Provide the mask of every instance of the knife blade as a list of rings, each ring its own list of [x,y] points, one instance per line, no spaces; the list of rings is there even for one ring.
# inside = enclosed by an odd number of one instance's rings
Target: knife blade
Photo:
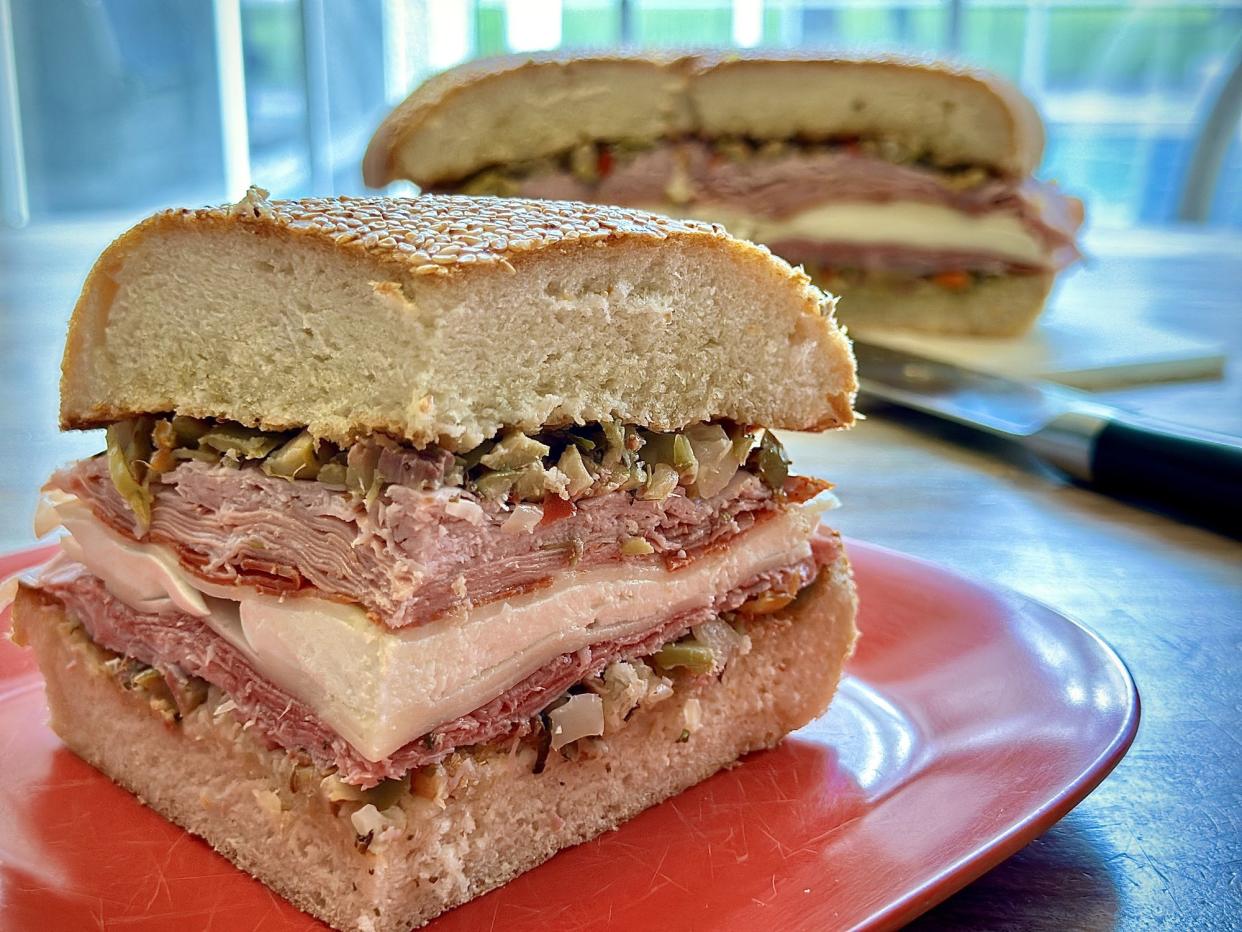
[[[861,394],[1012,440],[1080,482],[1123,498],[1147,500],[1211,519],[1235,532],[1242,524],[1242,440],[1140,418],[1093,401],[1078,392],[1043,382],[1022,382],[881,346],[855,341]]]

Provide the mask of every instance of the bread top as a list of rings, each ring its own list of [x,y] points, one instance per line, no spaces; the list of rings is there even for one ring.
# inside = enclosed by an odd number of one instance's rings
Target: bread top
[[[267,429],[309,428],[316,435],[342,443],[376,431],[416,444],[468,449],[509,426],[524,430],[613,419],[664,430],[722,418],[753,426],[814,430],[850,424],[856,382],[850,345],[832,318],[834,300],[764,248],[732,238],[718,225],[669,219],[640,211],[566,202],[448,196],[272,201],[256,188],[235,206],[159,212],[123,235],[96,261],[71,319],[62,372],[61,427],[91,428],[136,415],[163,412],[221,418]]]
[[[363,158],[363,176],[371,187],[380,187],[395,179],[408,178],[425,187],[442,180],[458,180],[481,168],[558,154],[586,140],[644,142],[693,130],[686,85],[694,60],[684,55],[646,55],[608,54],[506,56],[472,61],[433,76],[418,87],[380,124]]]
[[[719,55],[710,60],[690,83],[691,102],[702,134],[709,136],[738,135],[759,139],[798,138],[816,140],[845,136],[886,136],[925,152],[934,164],[953,167],[975,165],[1015,178],[1033,174],[1043,156],[1044,134],[1041,118],[1029,99],[1001,76],[957,64],[913,57],[848,57],[789,52],[780,54],[756,53]]]
[[[403,178],[425,187],[451,185],[483,169],[558,155],[584,142],[622,142],[642,145],[686,134],[817,141],[856,136],[887,136],[924,152],[934,163],[948,166],[977,165],[1014,178],[1032,173],[1042,157],[1044,138],[1041,120],[1030,101],[1001,77],[957,65],[905,57],[863,57],[779,52],[713,53],[511,56],[475,61],[438,74],[419,87],[385,119],[372,138],[364,160],[364,179],[375,188]]]

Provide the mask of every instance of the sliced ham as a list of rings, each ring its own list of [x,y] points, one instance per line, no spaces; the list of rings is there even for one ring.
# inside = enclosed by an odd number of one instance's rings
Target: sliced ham
[[[660,146],[618,161],[609,174],[597,183],[582,181],[565,170],[534,175],[519,182],[519,196],[591,201],[638,206],[684,201],[684,211],[692,216],[696,205],[714,205],[781,220],[825,203],[874,202],[913,202],[945,206],[974,216],[998,211],[1015,214],[1046,246],[1051,267],[1060,268],[1079,258],[1074,238],[1084,219],[1081,202],[1060,192],[1056,186],[1033,179],[1015,180],[982,175],[972,183],[952,181],[952,176],[930,167],[895,163],[862,151],[855,146],[791,149],[786,155],[737,159],[724,158],[703,141],[693,140]],[[889,254],[873,253],[873,261],[881,261]],[[972,268],[959,264],[935,268]],[[930,251],[926,262],[934,261],[935,251]],[[767,244],[784,256],[776,243]]]
[[[426,487],[437,466],[415,455],[414,462],[381,463],[410,484],[391,484],[370,504],[318,482],[268,477],[258,469],[185,462],[156,481],[148,539],[172,547],[184,564],[212,583],[244,584],[280,594],[306,592],[361,604],[377,619],[394,628],[424,623],[455,609],[483,603],[543,586],[568,566],[583,568],[619,560],[621,542],[630,537],[645,537],[655,552],[650,558],[674,568],[738,535],[778,509],[779,503],[757,477],[741,471],[724,491],[710,499],[688,498],[680,489],[663,502],[639,500],[633,493],[614,492],[583,500],[561,518],[516,531],[503,527],[513,513],[452,486]],[[124,534],[138,536],[134,515],[111,483],[103,457],[77,463],[57,474],[49,485],[81,497],[100,519]]]
[[[458,748],[510,740],[530,733],[533,717],[569,687],[603,670],[610,662],[646,656],[692,627],[763,593],[795,591],[812,581],[820,566],[836,558],[836,542],[820,538],[815,544],[813,556],[792,566],[763,573],[733,591],[719,595],[712,606],[668,618],[644,632],[558,656],[539,671],[480,708],[415,739],[384,760],[370,762],[318,718],[311,708],[261,676],[241,653],[199,618],[173,611],[156,614],[136,612],[112,596],[101,581],[80,564],[64,561],[43,574],[37,585],[62,602],[98,645],[151,665],[197,676],[220,688],[236,706],[235,715],[273,746],[306,754],[319,768],[335,768],[343,781],[368,788],[385,779],[401,777],[410,770],[442,759]]]
[[[822,271],[852,269],[918,278],[935,275],[950,270],[995,275],[1026,274],[1041,270],[1037,267],[1013,261],[1000,256],[977,251],[929,249],[893,244],[879,244],[826,241],[799,237],[779,240],[768,244],[772,250],[792,263],[816,267]]]

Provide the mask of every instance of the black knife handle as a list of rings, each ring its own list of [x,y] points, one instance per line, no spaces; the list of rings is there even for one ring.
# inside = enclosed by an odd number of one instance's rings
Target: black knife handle
[[[1091,459],[1091,482],[1110,494],[1164,505],[1209,521],[1213,525],[1237,534],[1242,531],[1242,445],[1227,441],[1170,432],[1153,425],[1110,420],[1096,436]]]

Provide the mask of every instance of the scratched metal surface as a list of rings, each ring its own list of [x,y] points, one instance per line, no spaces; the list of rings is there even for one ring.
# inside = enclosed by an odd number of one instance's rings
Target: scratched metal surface
[[[1036,842],[915,923],[920,929],[1237,929],[1242,902],[1242,546],[1217,535],[1071,487],[1022,456],[913,416],[878,410],[852,434],[790,440],[801,469],[836,480],[845,506],[833,521],[850,535],[911,553],[1040,599],[1102,633],[1127,660],[1144,698],[1144,715],[1137,741],[1113,775],[1075,811]],[[88,265],[120,224],[0,237],[0,508],[0,549],[25,545],[35,488],[54,465],[97,448],[98,438],[55,434],[56,369],[66,316]],[[1242,350],[1238,297],[1242,292],[1242,241],[1235,237],[1173,232],[1098,238],[1088,243],[1094,262],[1065,282],[1053,314],[1105,314],[1119,326],[1139,318],[1227,343],[1234,361]],[[1224,381],[1136,388],[1102,396],[1140,412],[1242,434],[1242,378],[1233,362]]]

